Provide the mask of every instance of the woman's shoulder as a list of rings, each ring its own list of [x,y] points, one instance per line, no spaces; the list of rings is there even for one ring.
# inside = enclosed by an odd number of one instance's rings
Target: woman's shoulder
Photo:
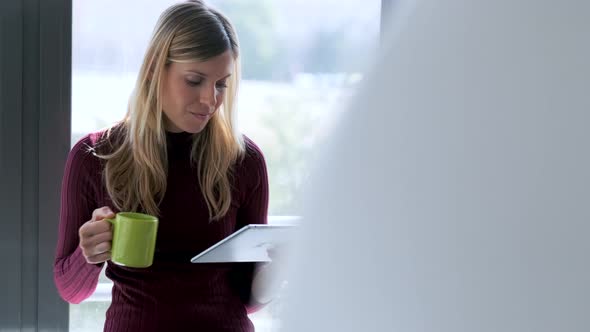
[[[257,169],[266,169],[265,157],[260,147],[251,139],[245,135],[243,135],[244,145],[244,151],[243,158],[240,164],[247,172],[251,174],[251,172]]]
[[[244,151],[236,166],[234,174],[238,176],[239,178],[248,179],[248,182],[255,180],[261,176],[258,176],[266,173],[266,164],[264,155],[260,147],[251,139],[243,134],[244,147]]]
[[[267,182],[267,168],[264,155],[261,148],[251,139],[245,135],[243,136],[244,144],[244,152],[242,158],[238,163],[234,173],[237,181],[239,190],[244,193],[249,193],[255,188],[259,187],[261,184]]]
[[[102,154],[108,154],[115,143],[120,140],[121,132],[120,125],[114,125],[114,126],[102,129],[88,134],[80,138],[77,142],[71,149],[69,159],[77,160],[80,162],[91,162],[99,159],[97,155]]]
[[[254,141],[245,135],[243,135],[243,136],[245,151],[244,157],[247,158],[260,160],[264,161],[264,155],[262,151]]]

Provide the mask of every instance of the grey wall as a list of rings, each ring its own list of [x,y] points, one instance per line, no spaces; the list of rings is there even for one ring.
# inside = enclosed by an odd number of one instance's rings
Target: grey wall
[[[12,0],[0,2],[0,216],[0,253],[3,266],[0,276],[1,297],[0,302],[0,331],[66,331],[68,322],[68,305],[58,297],[52,278],[52,264],[58,225],[60,184],[70,139],[71,25],[71,0]]]

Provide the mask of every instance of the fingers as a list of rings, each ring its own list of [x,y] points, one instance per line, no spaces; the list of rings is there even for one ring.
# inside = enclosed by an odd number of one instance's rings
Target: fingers
[[[83,247],[81,246],[83,253],[84,256],[89,263],[92,263],[92,258],[95,257],[106,254],[108,254],[110,259],[111,242],[103,242],[93,246],[87,247]]]
[[[112,231],[108,230],[110,231],[100,233],[95,235],[89,239],[88,240],[90,245],[97,245],[104,242],[108,242],[112,241],[113,235]]]
[[[266,248],[267,253],[272,262],[273,261],[274,261],[281,258],[283,254],[284,249],[279,247],[278,245],[269,244]]]
[[[90,248],[87,252],[87,257],[90,257],[106,253],[110,253],[111,247],[111,243],[109,242],[103,242],[99,244]]]
[[[111,245],[112,233],[108,232],[99,234],[90,238],[81,239],[80,243],[80,247],[83,255],[88,263],[97,264],[105,261],[111,258]]]
[[[94,264],[103,262],[106,260],[110,259],[111,242],[112,238],[112,232],[105,232],[107,233],[102,233],[89,238],[81,239],[80,243],[80,247],[83,255],[88,263],[92,263]]]
[[[108,218],[113,218],[115,215],[111,209],[107,206],[106,206],[93,210],[91,221],[96,221]]]
[[[96,264],[108,260],[111,256],[110,252],[111,248],[112,234],[112,227],[110,222],[103,219],[108,218],[113,218],[115,215],[109,207],[103,207],[93,211],[91,220],[90,220],[82,225],[79,230],[79,235],[80,241],[79,245],[85,258],[88,263]]]
[[[91,264],[96,264],[104,262],[110,259],[111,258],[111,254],[110,251],[88,257],[86,257],[86,261]]]
[[[79,232],[80,239],[88,238],[107,232],[111,232],[111,223],[105,220],[94,221],[90,220],[80,227]]]
[[[90,236],[85,236],[80,238],[80,246],[88,251],[93,251],[94,249],[93,248],[103,243],[109,243],[109,245],[111,240],[112,242],[112,232],[110,231],[106,231],[108,232],[104,232]],[[92,253],[95,254],[97,253]]]

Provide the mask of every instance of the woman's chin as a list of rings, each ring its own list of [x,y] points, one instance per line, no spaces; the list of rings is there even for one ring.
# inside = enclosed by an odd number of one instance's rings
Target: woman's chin
[[[180,121],[169,123],[166,127],[167,131],[180,132],[185,132],[195,134],[202,132],[206,127],[209,122],[209,118],[202,119],[195,117],[190,118],[185,118]]]
[[[202,124],[198,125],[188,125],[183,128],[184,131],[193,134],[197,134],[203,131],[203,130],[206,126],[206,124]]]

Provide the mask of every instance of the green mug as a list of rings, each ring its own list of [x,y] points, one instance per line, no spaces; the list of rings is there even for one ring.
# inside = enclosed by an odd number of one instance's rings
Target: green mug
[[[112,223],[113,235],[111,250],[111,261],[118,265],[137,268],[143,268],[152,266],[155,247],[158,224],[158,218],[150,215],[130,212],[119,212],[114,219],[104,219]]]

